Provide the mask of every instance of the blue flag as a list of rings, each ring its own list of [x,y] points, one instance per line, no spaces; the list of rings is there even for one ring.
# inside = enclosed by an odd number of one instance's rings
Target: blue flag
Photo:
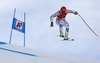
[[[24,22],[14,18],[13,20],[12,29],[14,29],[23,33],[25,33],[25,23]]]

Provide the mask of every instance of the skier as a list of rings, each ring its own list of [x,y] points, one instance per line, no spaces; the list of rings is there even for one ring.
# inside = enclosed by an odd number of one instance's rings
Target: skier
[[[78,12],[73,10],[69,10],[65,8],[67,7],[63,6],[62,6],[60,10],[51,16],[50,17],[51,24],[50,27],[53,27],[53,18],[56,17],[58,17],[56,19],[56,23],[59,27],[60,31],[60,37],[64,37],[64,39],[64,40],[68,40],[69,38],[68,39],[69,28],[69,24],[65,19],[65,18],[68,13],[72,13],[76,15],[78,14]],[[63,26],[66,27],[65,34],[65,36],[64,36],[63,31]]]

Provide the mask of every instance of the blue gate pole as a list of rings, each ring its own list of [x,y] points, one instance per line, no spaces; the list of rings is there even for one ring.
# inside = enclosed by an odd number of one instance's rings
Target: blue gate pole
[[[26,13],[24,13],[24,22],[26,26]],[[24,48],[25,46],[25,32],[24,34]]]
[[[11,26],[11,30],[10,37],[9,44],[11,44],[12,32],[12,28]],[[14,10],[13,20],[14,20],[16,11],[16,7]],[[13,23],[12,22],[12,24],[13,24]]]

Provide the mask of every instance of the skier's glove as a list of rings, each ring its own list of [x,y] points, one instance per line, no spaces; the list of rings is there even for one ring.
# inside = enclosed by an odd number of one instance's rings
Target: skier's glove
[[[53,27],[53,23],[52,21],[50,26]]]
[[[76,15],[79,13],[77,12],[73,13]]]

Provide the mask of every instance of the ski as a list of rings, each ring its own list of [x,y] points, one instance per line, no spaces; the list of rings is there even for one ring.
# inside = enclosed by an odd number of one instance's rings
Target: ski
[[[74,39],[68,38],[68,40],[65,40],[64,37],[60,37],[64,39],[60,41],[74,41]],[[57,35],[55,36],[59,37],[61,36]]]
[[[58,37],[65,38],[60,36],[61,35],[55,35]]]
[[[63,39],[63,40],[60,41],[74,41],[74,39],[72,39],[68,38],[68,40]]]

